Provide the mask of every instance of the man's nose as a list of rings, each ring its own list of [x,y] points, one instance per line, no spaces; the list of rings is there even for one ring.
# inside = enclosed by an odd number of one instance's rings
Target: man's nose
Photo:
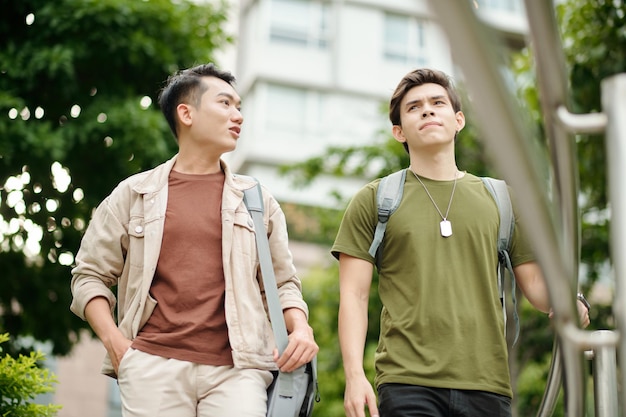
[[[434,115],[434,111],[430,109],[426,108],[425,107],[422,114],[422,118],[423,117],[433,116]]]
[[[237,123],[242,124],[243,122],[243,115],[239,109],[235,109],[232,116],[231,115],[231,119]]]

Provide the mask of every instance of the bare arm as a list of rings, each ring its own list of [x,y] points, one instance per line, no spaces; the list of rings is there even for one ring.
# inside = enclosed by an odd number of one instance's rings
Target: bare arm
[[[373,270],[373,265],[367,261],[347,255],[342,253],[339,258],[340,294],[339,319],[338,320],[339,338],[343,361],[346,383],[344,398],[344,405],[347,417],[365,417],[364,406],[368,406],[371,417],[378,416],[376,397],[371,384],[366,377],[363,366],[363,359],[368,321],[368,302]]]
[[[115,371],[117,373],[121,359],[131,344],[131,341],[124,337],[117,327],[111,314],[110,306],[108,300],[104,297],[95,297],[86,304],[85,311],[85,316],[88,322],[102,343],[109,354]]]
[[[514,272],[517,284],[531,304],[537,309],[545,313],[548,313],[550,309],[550,305],[547,288],[540,266],[535,262],[528,262],[519,265],[514,268]]]
[[[515,276],[518,285],[526,297],[533,306],[539,310],[545,313],[551,312],[548,290],[540,266],[535,262],[529,262],[518,265],[514,269]],[[577,300],[577,306],[580,322],[583,328],[589,325],[589,313],[587,308],[581,301]]]

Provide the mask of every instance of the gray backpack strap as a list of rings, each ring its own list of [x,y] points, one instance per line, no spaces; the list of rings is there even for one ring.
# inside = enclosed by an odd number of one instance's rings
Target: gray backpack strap
[[[381,179],[377,191],[376,199],[377,203],[378,220],[371,245],[368,252],[372,256],[376,259],[377,266],[380,258],[379,248],[382,242],[386,230],[387,222],[392,213],[397,209],[402,199],[403,192],[406,175],[406,169],[395,172]]]
[[[279,298],[268,238],[263,220],[264,206],[261,186],[255,178],[241,175],[237,176],[246,177],[256,182],[256,186],[244,191],[244,202],[253,220],[259,261],[271,325],[278,350],[281,355],[288,343],[288,336],[281,304]],[[306,409],[309,413],[313,406],[313,401],[319,402],[319,395],[317,373],[317,355],[309,365],[304,365],[291,372],[283,372],[279,370],[272,385],[272,395],[268,395],[268,415],[277,416],[294,416]]]
[[[282,354],[288,343],[288,339],[286,327],[278,294],[268,240],[263,221],[264,206],[261,187],[258,181],[251,177],[247,177],[256,182],[256,186],[250,189],[244,190],[244,202],[253,220],[256,237],[256,241],[261,272],[263,281],[270,319],[276,343],[280,354]]]
[[[244,202],[253,220],[256,238],[256,242],[262,278],[265,290],[265,297],[267,301],[268,310],[276,344],[280,355],[284,351],[288,343],[288,336],[277,289],[269,245],[263,221],[263,216],[264,208],[261,187],[257,180],[255,188],[244,190]],[[294,395],[293,389],[293,377],[291,373],[281,373],[281,378],[278,379],[277,388],[283,395],[289,397]]]
[[[514,216],[510,197],[507,185],[505,181],[482,176],[483,183],[494,199],[498,207],[500,218],[498,237],[498,288],[503,308],[505,323],[506,325],[506,307],[504,289],[504,281],[507,270],[513,282],[512,291],[512,299],[514,310],[514,318],[516,329],[514,344],[516,343],[519,335],[519,317],[517,311],[516,291],[515,284],[515,278],[509,254],[512,236],[515,224]]]

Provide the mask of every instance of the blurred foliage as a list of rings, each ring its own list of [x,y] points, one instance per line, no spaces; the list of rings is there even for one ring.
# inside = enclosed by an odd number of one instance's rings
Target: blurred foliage
[[[302,241],[330,246],[334,240],[337,226],[341,220],[344,210],[330,209],[319,207],[307,206],[290,203],[280,203],[285,215],[289,232],[290,239],[296,241]]]
[[[557,20],[561,31],[571,94],[571,110],[576,113],[601,111],[601,80],[618,73],[626,72],[626,3],[601,0],[567,0],[557,4]],[[581,290],[591,294],[595,283],[602,278],[607,282],[606,272],[610,264],[609,245],[609,223],[605,151],[603,135],[576,135],[580,187],[581,255]],[[520,302],[521,334],[517,345],[511,349],[513,385],[516,393],[515,400],[516,416],[535,416],[542,398],[552,356],[554,333],[547,315],[539,314],[524,299]],[[392,138],[388,127],[381,129],[378,142],[358,147],[329,147],[324,154],[299,163],[283,167],[283,172],[297,177],[296,185],[305,186],[321,175],[345,177],[355,176],[370,180],[408,166],[408,156],[401,145]],[[334,416],[344,415],[341,409],[344,379],[336,331],[336,312],[331,321],[325,308],[338,306],[337,268],[317,272],[304,283],[315,282],[315,287],[306,294],[312,304],[311,320],[315,329],[325,329],[316,333],[319,344],[324,372],[329,374],[329,381],[320,380],[324,395],[315,415]],[[530,50],[526,49],[510,57],[510,67],[518,88],[517,97],[527,119],[536,125],[532,127],[540,137],[544,134],[539,94]],[[477,175],[493,175],[480,143],[479,130],[472,123],[472,103],[465,102],[464,107],[467,124],[459,136],[456,148],[458,166]],[[615,329],[611,305],[592,305],[590,329]],[[370,314],[370,324],[366,345],[365,367],[371,365],[378,337],[378,315]],[[371,309],[380,309],[380,302],[376,296],[376,285],[372,285]],[[350,197],[334,190],[339,206],[344,207]],[[587,410],[592,410],[592,387],[590,375]],[[554,416],[563,415],[562,392]],[[457,85],[462,95],[466,96],[462,85]],[[373,382],[373,369],[368,369],[368,374]],[[324,289],[316,288],[318,279]],[[324,320],[320,321],[318,315],[324,315]],[[326,306],[319,309],[316,303]],[[323,298],[318,294],[324,290]]]
[[[61,406],[53,404],[37,404],[36,400],[38,395],[54,392],[54,386],[57,382],[55,375],[48,370],[40,367],[40,363],[45,359],[45,355],[38,351],[33,351],[26,355],[19,355],[15,358],[7,354],[0,358],[0,416],[7,417],[51,417],[56,415]],[[7,333],[0,335],[0,344],[10,341]],[[0,355],[4,349],[0,347]]]
[[[156,165],[175,154],[177,146],[158,108],[157,94],[164,80],[177,69],[212,61],[214,51],[233,40],[222,29],[226,19],[225,2],[199,3],[189,0],[172,1],[168,0],[133,1],[119,0],[21,0],[3,2],[3,16],[0,23],[0,131],[0,259],[2,278],[0,282],[0,328],[16,336],[29,335],[40,341],[53,341],[53,354],[66,354],[77,339],[77,332],[86,325],[70,312],[70,268],[82,234],[93,209],[123,178]],[[63,177],[72,181],[63,186]]]

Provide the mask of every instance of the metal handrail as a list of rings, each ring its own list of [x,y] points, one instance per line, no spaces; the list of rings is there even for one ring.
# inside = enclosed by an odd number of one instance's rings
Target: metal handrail
[[[550,154],[551,164],[554,170],[554,195],[562,216],[562,228],[563,248],[570,248],[564,254],[564,262],[572,266],[572,286],[576,289],[580,255],[580,233],[579,210],[577,205],[578,179],[575,150],[570,133],[562,122],[569,113],[561,111],[568,108],[568,92],[565,67],[565,60],[559,34],[557,28],[553,2],[525,0],[525,6],[529,29],[529,37],[533,53],[542,105],[542,110]],[[579,351],[570,345],[562,345],[557,337],[554,344],[553,352],[552,363],[546,387],[537,417],[550,417],[555,409],[561,383],[565,376],[567,389],[565,400],[567,413],[575,416],[582,415],[584,408],[584,379],[573,380],[583,372]],[[562,361],[574,366],[575,370],[564,374]],[[561,305],[558,312],[554,311],[557,316],[560,312]]]
[[[626,362],[626,265],[622,252],[626,246],[626,197],[626,191],[623,185],[623,163],[626,159],[626,122],[623,117],[626,112],[626,73],[602,80],[602,103],[603,111],[607,116],[606,138],[609,193],[613,215],[611,221],[611,245],[612,261],[615,273],[615,284],[616,294],[614,300],[613,310],[616,321],[619,338],[617,351],[622,367]],[[626,389],[626,372],[622,368],[621,377],[621,389]],[[626,401],[622,398],[622,415],[626,415]]]
[[[530,48],[533,52],[545,129],[547,136],[551,162],[554,173],[553,181],[555,187],[552,194],[561,216],[565,262],[573,266],[574,275],[570,276],[573,286],[577,287],[578,269],[580,254],[580,217],[577,203],[579,187],[578,183],[577,158],[573,139],[558,121],[557,112],[558,108],[569,107],[569,97],[565,66],[565,59],[559,33],[557,27],[553,1],[525,0],[526,13],[529,26]]]
[[[558,42],[552,2],[542,1],[527,2],[527,11],[534,21],[531,31],[543,39],[533,50],[537,55],[537,60],[547,64],[538,69],[544,114],[549,141],[553,183],[551,197],[555,204],[548,204],[547,180],[540,176],[541,168],[536,164],[542,157],[532,145],[532,135],[520,120],[521,111],[513,100],[501,73],[502,64],[496,54],[496,47],[467,1],[437,0],[429,3],[449,39],[454,59],[461,67],[467,82],[467,88],[477,104],[474,110],[479,126],[490,127],[481,131],[496,166],[503,176],[523,199],[518,200],[521,215],[533,220],[525,224],[529,239],[534,246],[545,276],[551,303],[555,314],[553,320],[558,340],[562,341],[559,351],[563,355],[554,355],[553,360],[562,356],[567,388],[566,409],[569,416],[579,416],[583,414],[585,397],[583,393],[583,356],[578,343],[594,342],[586,333],[577,328],[578,321],[575,304],[575,297],[579,255],[579,235],[577,199],[577,176],[573,144],[561,124],[556,122],[555,110],[565,104],[566,88],[562,63],[558,55],[562,50]],[[558,385],[549,383],[540,414],[551,413]],[[552,377],[561,366],[553,366],[551,370]],[[543,56],[550,51],[554,52],[548,61]]]
[[[556,406],[558,395],[562,383],[563,369],[563,360],[562,360],[560,347],[558,341],[555,340],[553,347],[552,359],[544,393],[537,414],[538,417],[547,417],[553,415]]]

